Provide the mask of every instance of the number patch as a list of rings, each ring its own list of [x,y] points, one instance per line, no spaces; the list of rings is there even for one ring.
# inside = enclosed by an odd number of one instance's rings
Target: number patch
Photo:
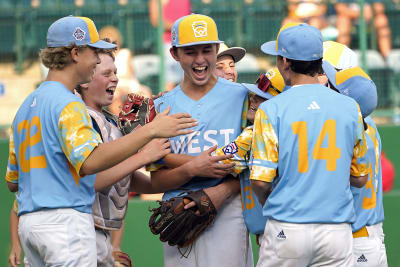
[[[34,116],[30,123],[28,120],[24,120],[18,124],[18,128],[17,129],[19,134],[21,134],[22,130],[26,130],[26,138],[22,142],[19,147],[19,160],[22,172],[29,172],[33,168],[47,168],[47,163],[46,159],[44,155],[35,156],[31,156],[28,158],[26,158],[27,150],[42,141],[41,128],[41,124],[39,116]],[[31,137],[31,129],[36,126],[37,132]]]

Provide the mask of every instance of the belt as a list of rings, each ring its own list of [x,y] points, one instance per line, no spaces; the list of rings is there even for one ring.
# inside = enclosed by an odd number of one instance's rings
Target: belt
[[[365,226],[363,227],[357,231],[353,233],[353,238],[368,237],[369,235],[366,227]]]

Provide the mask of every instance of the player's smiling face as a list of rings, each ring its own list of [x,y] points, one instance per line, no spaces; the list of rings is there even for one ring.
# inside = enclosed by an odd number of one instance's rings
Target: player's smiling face
[[[235,82],[237,81],[237,72],[233,58],[229,55],[220,56],[217,60],[215,72],[216,75],[225,79]]]
[[[76,50],[77,52],[77,58],[76,58],[78,65],[79,63],[77,72],[80,77],[80,82],[82,83],[86,83],[90,82],[93,78],[94,73],[97,66],[100,62],[100,59],[96,49],[89,47],[85,48],[81,48]]]
[[[101,112],[102,107],[110,105],[112,103],[114,94],[118,83],[117,73],[117,69],[112,58],[106,54],[100,54],[101,63],[97,65],[92,81],[86,85],[82,85],[84,88],[83,93],[83,97],[86,104],[91,107]]]
[[[179,62],[181,66],[184,71],[184,83],[187,83],[192,86],[206,86],[214,83],[216,79],[214,73],[217,55],[217,44],[205,44],[203,45],[197,45],[179,48],[177,50],[176,54],[172,53],[174,58]]]
[[[249,101],[250,100],[249,104],[249,108],[247,114],[247,120],[252,123],[254,122],[254,120],[255,114],[257,110],[261,103],[262,103],[267,100],[266,99],[252,93],[250,95]]]

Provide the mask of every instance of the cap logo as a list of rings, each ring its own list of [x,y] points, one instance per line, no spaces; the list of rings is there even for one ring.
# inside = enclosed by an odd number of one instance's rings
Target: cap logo
[[[73,35],[74,38],[78,41],[82,41],[85,37],[86,32],[84,31],[79,27],[77,27],[74,32]]]
[[[276,74],[274,70],[271,70],[266,73],[268,78],[271,79],[274,77],[275,77]]]
[[[174,28],[171,33],[171,38],[173,42],[176,42],[177,34],[176,35],[176,31]]]
[[[192,27],[194,34],[195,37],[197,38],[206,37],[207,35],[207,23],[204,21],[195,21],[197,22],[193,22]]]

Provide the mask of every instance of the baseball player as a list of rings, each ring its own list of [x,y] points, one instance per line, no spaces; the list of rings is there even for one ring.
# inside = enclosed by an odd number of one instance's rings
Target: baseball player
[[[283,26],[280,30],[276,41],[267,42],[260,47],[264,53],[277,56],[277,66],[284,79],[285,83],[291,87],[283,93],[260,105],[255,117],[252,147],[252,164],[250,177],[253,189],[263,207],[263,215],[268,218],[261,244],[258,266],[352,266],[352,240],[351,224],[356,221],[350,184],[361,188],[366,182],[367,176],[366,144],[361,113],[357,103],[352,99],[339,94],[319,84],[318,75],[321,69],[323,53],[322,36],[317,28],[301,23],[291,23]],[[274,191],[270,191],[274,182]]]
[[[247,96],[247,90],[242,86],[217,77],[214,73],[218,49],[221,42],[218,38],[217,28],[213,19],[207,16],[194,14],[180,18],[176,21],[172,29],[172,47],[170,51],[174,59],[179,62],[184,72],[184,79],[175,89],[159,98],[154,103],[163,111],[169,104],[172,113],[186,111],[200,122],[195,128],[195,132],[180,138],[170,138],[171,149],[173,153],[196,156],[214,147],[226,145],[240,134],[242,127],[242,106],[236,103],[243,103]],[[163,197],[163,201],[190,190],[204,189],[211,199],[218,212],[215,222],[204,231],[195,241],[187,258],[181,256],[177,248],[164,243],[164,266],[219,266],[253,266],[250,242],[241,212],[240,197],[238,193],[237,181],[232,180],[232,184],[235,183],[234,190],[229,181],[194,177],[181,187],[167,191]],[[152,171],[152,179],[163,179],[163,177],[182,176],[189,176],[182,166],[172,169],[160,169]]]
[[[89,18],[68,16],[58,20],[49,27],[47,38],[47,47],[41,51],[40,56],[44,65],[50,69],[46,81],[27,97],[17,112],[11,127],[10,148],[6,180],[10,191],[17,192],[19,224],[19,235],[23,249],[30,263],[34,266],[56,265],[97,266],[95,234],[91,211],[94,198],[94,189],[95,173],[109,168],[126,159],[155,137],[166,137],[193,132],[184,128],[193,127],[197,123],[187,114],[167,116],[168,109],[152,122],[131,134],[112,142],[102,143],[100,136],[93,128],[83,101],[72,93],[77,85],[91,81],[96,67],[100,62],[96,48],[114,48],[115,45],[100,40],[94,23]]]
[[[379,133],[376,126],[373,121],[369,116],[376,106],[377,102],[377,96],[375,84],[371,80],[367,74],[348,60],[352,58],[355,63],[355,53],[344,45],[337,43],[328,50],[324,49],[324,59],[323,68],[329,80],[330,84],[341,93],[349,96],[356,100],[360,107],[365,123],[365,130],[368,150],[367,155],[369,159],[367,184],[361,188],[351,187],[354,200],[354,206],[356,214],[356,221],[352,224],[353,242],[354,266],[387,266],[387,258],[382,225],[384,218],[384,214],[382,198],[382,186],[381,151],[381,141]],[[340,64],[343,57],[347,57],[346,64]]]

